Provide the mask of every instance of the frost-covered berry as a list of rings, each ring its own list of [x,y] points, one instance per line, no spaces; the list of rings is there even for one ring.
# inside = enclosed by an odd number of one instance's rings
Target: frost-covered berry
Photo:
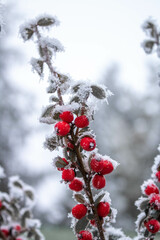
[[[105,217],[109,214],[110,210],[110,206],[108,202],[100,202],[97,207],[97,212],[100,217]]]
[[[21,232],[21,226],[20,225],[16,225],[15,227],[14,225],[14,229],[19,232],[20,230]]]
[[[60,136],[64,136],[68,134],[70,131],[70,125],[68,123],[64,122],[59,122],[55,124],[55,126],[56,134]]]
[[[72,181],[74,179],[75,175],[75,173],[73,169],[64,169],[62,173],[62,179],[65,181]]]
[[[61,120],[65,122],[70,123],[72,122],[74,118],[73,114],[69,111],[64,111],[66,112],[61,113],[59,116]]]
[[[91,151],[95,149],[96,145],[96,143],[94,139],[90,137],[84,137],[83,139],[82,137],[80,144],[83,149],[87,151]]]
[[[144,191],[146,195],[150,195],[154,193],[157,194],[159,193],[159,191],[158,187],[154,184],[149,184],[145,189]]]
[[[156,219],[152,219],[148,221],[145,225],[148,231],[152,233],[157,233],[160,229],[160,225],[159,221],[156,220]]]
[[[81,115],[83,116],[80,116],[76,118],[74,124],[75,122],[75,125],[79,128],[84,128],[88,126],[89,125],[89,121],[87,117],[85,115]]]
[[[105,187],[106,181],[104,176],[103,175],[99,175],[97,174],[93,177],[92,181],[93,187],[97,189],[101,189]]]
[[[103,168],[101,172],[100,170],[100,174],[105,175],[111,173],[114,169],[113,164],[109,161],[107,160],[103,160]]]
[[[9,236],[9,230],[6,228],[2,228],[0,229],[3,234],[7,237]]]
[[[156,178],[158,179],[158,182],[160,182],[160,172],[159,170],[156,174]]]
[[[150,201],[151,202],[149,202],[152,207],[153,205],[155,209],[160,209],[160,194],[153,194],[152,196],[151,194]]]
[[[61,159],[66,163],[67,166],[69,164],[67,160],[64,158]],[[57,168],[58,171],[63,171],[65,169],[63,168]]]
[[[79,219],[83,218],[86,214],[87,213],[87,209],[85,205],[83,204],[78,204],[72,208],[72,214],[75,218]]]
[[[88,231],[84,230],[83,230],[79,232],[78,236],[78,240],[93,240],[92,234]]]
[[[83,185],[82,181],[78,180],[80,179],[74,178],[72,182],[70,182],[69,187],[71,190],[78,192],[82,190],[83,189]]]
[[[3,206],[2,201],[0,201],[0,208]]]
[[[68,142],[67,145],[68,148],[73,149],[74,149],[74,145],[70,142]]]
[[[102,171],[104,165],[103,164],[103,160],[101,159],[95,158],[95,157],[91,159],[90,165],[91,169],[95,172],[99,172]]]

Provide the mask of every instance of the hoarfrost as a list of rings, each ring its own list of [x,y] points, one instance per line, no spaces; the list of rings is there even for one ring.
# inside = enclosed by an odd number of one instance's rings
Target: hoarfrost
[[[145,197],[140,197],[139,199],[135,201],[135,205],[141,212],[141,208],[140,207],[142,203],[143,202],[149,199]]]
[[[64,51],[64,48],[58,39],[46,37],[41,37],[39,41],[38,42],[42,48],[47,48],[45,47],[53,48],[54,50],[54,52],[59,52]]]
[[[37,219],[32,219],[26,218],[25,224],[26,222],[26,227],[31,228],[40,228],[41,226],[41,222]]]
[[[146,195],[145,192],[146,187],[149,185],[155,185],[154,181],[151,179],[146,180],[148,181],[143,181],[145,182],[141,185],[141,189],[142,193]]]

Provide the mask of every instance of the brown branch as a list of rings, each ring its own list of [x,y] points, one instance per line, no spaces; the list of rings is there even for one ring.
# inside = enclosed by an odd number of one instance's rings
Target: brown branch
[[[82,157],[79,149],[79,146],[75,146],[75,144],[74,145],[74,149],[76,153],[77,159],[79,163],[79,169],[82,174],[86,187],[86,192],[85,190],[88,200],[89,198],[90,205],[92,209],[93,213],[95,217],[95,219],[99,233],[100,237],[101,240],[105,240],[104,233],[102,225],[102,222],[99,217],[97,212],[97,208],[96,208],[92,193],[91,189],[91,185],[90,184],[91,178],[89,177],[87,178],[86,174],[87,174],[84,168]],[[76,137],[74,135],[73,130],[71,133],[72,139],[74,143],[76,142]]]

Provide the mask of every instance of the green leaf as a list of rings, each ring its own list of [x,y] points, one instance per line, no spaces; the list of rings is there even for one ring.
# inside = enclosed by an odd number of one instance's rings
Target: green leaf
[[[80,171],[76,171],[75,175],[76,173],[76,177],[80,178],[83,177],[82,173]]]
[[[21,35],[24,41],[25,41],[29,40],[32,36],[34,32],[31,28],[25,28],[22,33]]]
[[[28,190],[25,191],[26,196],[32,200],[33,202],[34,198],[34,193],[32,191]]]
[[[106,97],[106,93],[104,89],[98,86],[94,85],[91,86],[92,91],[92,95],[99,99],[105,99]]]
[[[88,214],[87,217],[90,221],[91,220],[95,218],[94,214]]]
[[[73,151],[69,151],[69,157],[72,162],[75,162],[76,158],[76,153]]]
[[[75,226],[75,230],[77,234],[78,233],[82,230],[86,230],[85,229],[87,226],[89,222],[89,221],[86,216],[84,217],[77,222]]]
[[[54,112],[52,116],[53,119],[56,120],[60,120],[60,116],[59,118],[60,112]]]
[[[57,142],[56,137],[50,137],[46,138],[46,139],[44,143],[44,146],[50,150],[51,151],[55,150],[57,146]]]
[[[53,18],[49,18],[47,17],[45,18],[41,18],[37,23],[38,26],[42,26],[43,27],[52,25],[56,22],[55,21]]]
[[[54,96],[53,96],[49,99],[54,102],[59,102],[59,98],[58,98]]]
[[[97,206],[101,200],[102,200],[105,195],[105,193],[104,193],[99,196],[98,197],[95,201],[95,206]]]
[[[146,199],[144,201],[143,200],[139,206],[139,209],[143,211],[148,207],[149,201],[150,200]]]
[[[52,113],[55,106],[56,105],[50,105],[52,106],[48,106],[42,114],[42,116],[40,117],[44,118],[48,117],[52,117]]]
[[[68,165],[62,158],[58,156],[58,157],[55,158],[56,162],[55,164],[57,168],[63,168],[67,165]]]
[[[23,188],[22,184],[18,181],[14,181],[13,184],[15,186],[22,189]]]
[[[22,226],[25,227],[25,222],[26,218],[30,218],[30,212],[31,211],[27,210],[23,213],[21,220],[22,222]]]
[[[72,87],[73,92],[75,92],[76,93],[79,89],[81,84],[76,84],[76,85]]]
[[[78,96],[74,96],[70,101],[70,103],[74,102],[78,102],[76,103],[80,102],[80,98]]]
[[[75,194],[74,196],[77,202],[82,203],[84,204],[85,202],[85,197],[84,199],[83,195],[79,194]]]

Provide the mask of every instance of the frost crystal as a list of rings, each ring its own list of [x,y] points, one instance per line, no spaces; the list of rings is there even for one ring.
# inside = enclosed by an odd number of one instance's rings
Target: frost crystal
[[[64,51],[64,48],[60,42],[60,41],[54,38],[45,37],[41,37],[39,41],[40,46],[43,48],[44,48],[48,47],[53,49],[55,54],[56,51],[57,52]]]

